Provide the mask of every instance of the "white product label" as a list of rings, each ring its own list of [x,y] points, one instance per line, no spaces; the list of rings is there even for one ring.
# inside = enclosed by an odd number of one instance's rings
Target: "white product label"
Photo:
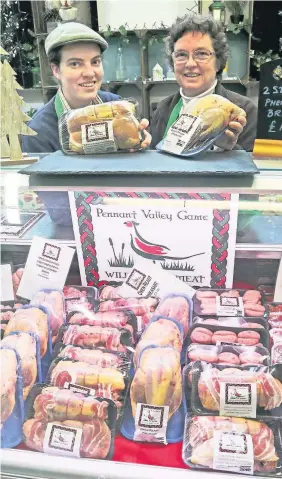
[[[243,301],[242,297],[217,296],[216,299],[216,314],[219,316],[244,316],[244,308]]]
[[[1,264],[0,276],[1,290],[1,300],[2,302],[9,301],[14,301],[14,295],[12,279],[12,273],[11,264]]]
[[[80,386],[76,384],[68,382],[65,382],[64,387],[65,388],[77,393],[80,393],[86,396],[95,396],[95,390],[93,389],[82,386]]]
[[[213,465],[213,469],[244,474],[252,475],[254,468],[254,458],[252,438],[250,434],[241,434],[229,432],[215,431],[214,434],[214,446]]]
[[[200,145],[198,132],[201,132],[203,124],[202,120],[189,114],[182,114],[179,118],[170,128],[164,140],[163,145],[163,149],[170,152],[180,154],[192,148]]]
[[[82,125],[81,129],[82,133],[82,143],[85,154],[97,153],[101,153],[112,152],[117,151],[117,148],[114,137],[112,120],[105,121],[90,123],[92,124]]]
[[[65,302],[66,312],[70,312],[78,309],[76,308],[84,303],[83,298],[73,299],[67,299],[66,297]]]
[[[255,382],[249,382],[245,378],[245,382],[243,379],[228,377],[230,378],[219,378],[220,388],[220,415],[225,416],[256,418],[257,400],[257,387]]]
[[[54,241],[39,237],[34,237],[30,248],[24,271],[17,293],[21,297],[31,300],[37,291],[47,288],[56,289],[63,289],[75,251],[73,248],[67,246],[63,246]]]
[[[194,289],[177,278],[172,274],[164,270],[158,265],[156,265],[147,261],[135,260],[134,266],[128,275],[127,278],[119,288],[119,295],[124,298],[137,297],[162,297],[170,293],[181,293],[185,294],[191,298],[193,298],[195,291]]]
[[[134,439],[135,441],[150,442],[159,442],[167,444],[166,436],[166,432],[168,420],[169,410],[169,406],[157,406],[139,403],[138,403],[136,408],[135,423],[135,430]]]
[[[80,458],[80,447],[82,435],[82,429],[73,428],[73,427],[64,426],[54,423],[48,423],[44,438],[43,447],[43,451],[50,454],[70,456]]]

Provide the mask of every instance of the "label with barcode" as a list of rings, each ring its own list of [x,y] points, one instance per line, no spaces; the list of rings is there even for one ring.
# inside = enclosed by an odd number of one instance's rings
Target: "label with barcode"
[[[245,378],[241,378],[232,376],[234,377],[225,377],[219,378],[220,390],[220,415],[225,416],[256,418],[257,400],[257,389],[256,382],[252,382]]]
[[[254,455],[252,438],[250,434],[242,434],[234,432],[230,432],[214,431],[214,444],[213,465],[213,469],[218,470],[252,475],[254,471]]]
[[[198,133],[202,131],[203,127],[203,121],[199,118],[189,114],[182,114],[179,118],[170,128],[164,140],[162,149],[170,152],[180,154],[193,146],[196,141],[198,141],[199,137]]]
[[[169,410],[169,406],[159,406],[137,403],[135,418],[135,431],[133,441],[152,442],[158,442],[162,443],[167,444],[166,433],[168,420]]]
[[[107,121],[95,122],[89,124],[81,125],[82,141],[83,149],[86,154],[112,152],[117,151],[117,147],[115,142],[113,130],[113,124],[112,120]]]
[[[217,296],[216,299],[216,314],[219,316],[233,316],[235,317],[240,316],[244,316],[244,308],[243,301],[242,297],[219,296]]]
[[[75,457],[80,458],[80,447],[82,435],[82,428],[80,429],[72,427],[64,426],[57,423],[48,423],[44,437],[43,444],[43,451],[46,453]]]

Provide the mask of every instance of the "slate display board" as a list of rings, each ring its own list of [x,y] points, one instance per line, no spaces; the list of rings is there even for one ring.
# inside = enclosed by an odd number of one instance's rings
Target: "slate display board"
[[[260,172],[252,160],[250,154],[242,150],[238,150],[219,152],[208,151],[200,154],[195,157],[185,158],[178,158],[166,153],[153,150],[148,150],[143,152],[129,153],[119,153],[89,156],[76,155],[66,156],[60,151],[55,152],[43,158],[38,162],[20,171],[20,173],[28,175],[78,176],[119,176],[123,175],[130,176],[169,176],[174,175],[189,176],[193,175],[218,176],[240,176],[253,175]]]
[[[264,64],[261,66],[260,75],[260,87],[259,91],[258,114],[257,139],[282,140],[282,58]]]

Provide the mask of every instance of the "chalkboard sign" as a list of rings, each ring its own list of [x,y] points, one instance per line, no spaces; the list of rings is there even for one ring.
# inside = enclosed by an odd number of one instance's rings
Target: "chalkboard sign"
[[[258,114],[257,139],[282,140],[282,59],[278,59],[262,64],[260,72],[260,87],[259,91]]]

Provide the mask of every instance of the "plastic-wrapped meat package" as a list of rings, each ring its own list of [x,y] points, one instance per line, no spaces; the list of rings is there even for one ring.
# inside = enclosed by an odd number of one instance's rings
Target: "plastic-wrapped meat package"
[[[252,346],[257,346],[262,345],[268,347],[269,341],[268,333],[262,328],[256,329],[258,330],[241,327],[236,327],[228,328],[224,326],[220,326],[203,324],[199,327],[196,322],[191,328],[189,332],[189,339],[191,343],[211,345],[221,343],[235,343],[239,345]]]
[[[110,311],[100,312],[94,313],[89,311],[79,312],[73,312],[69,313],[68,318],[68,323],[71,324],[85,325],[94,326],[120,328],[125,328],[130,332],[132,339],[133,344],[135,343],[137,330],[137,322],[136,317],[132,311],[115,311]]]
[[[282,364],[282,342],[275,342],[273,346],[272,347],[271,352],[272,364]]]
[[[38,335],[40,340],[40,344],[41,358],[45,355],[47,351],[49,335],[48,322],[48,316],[43,308],[39,307],[27,306],[29,307],[23,307],[15,311],[14,315],[10,320],[5,330],[5,337],[12,332],[15,331],[29,332],[29,331],[33,332]]]
[[[136,367],[141,353],[147,346],[170,346],[174,348],[179,354],[182,348],[183,342],[183,334],[181,325],[173,319],[167,318],[157,317],[157,319],[153,321],[148,325],[141,338],[136,348],[134,356],[134,363]]]
[[[37,376],[39,381],[41,381],[41,376],[40,347],[39,340],[36,339],[36,335],[32,333],[22,332],[18,333],[16,332],[8,335],[1,341],[0,346],[10,347],[17,351],[21,361],[21,365],[23,389],[23,399],[26,399],[33,385],[36,382]]]
[[[76,286],[64,286],[63,292],[65,299],[65,306],[66,312],[74,311],[87,311],[85,310],[93,311],[94,307],[93,304],[93,300],[97,298],[98,293],[96,288],[92,287]]]
[[[214,325],[217,326],[240,327],[248,328],[253,329],[267,329],[266,319],[260,318],[252,320],[250,319],[246,319],[242,317],[231,317],[205,318],[196,316],[193,320],[194,324]]]
[[[7,420],[12,413],[14,409],[16,402],[16,387],[18,370],[17,365],[17,357],[15,353],[12,349],[8,349],[0,348],[1,366],[1,374],[0,378],[1,388],[1,425]]]
[[[186,420],[182,454],[183,459],[186,464],[193,468],[213,468],[214,451],[216,446],[214,437],[216,430],[222,433],[245,434],[251,435],[253,445],[254,465],[254,473],[275,473],[277,469],[279,458],[277,445],[280,450],[281,432],[281,421],[276,418],[265,419],[260,421],[234,417],[206,416],[195,416],[190,419],[187,416]]]
[[[192,318],[192,302],[187,296],[175,294],[171,294],[162,299],[156,311],[156,315],[161,315],[172,318],[179,322],[183,326],[184,339],[188,333],[190,322],[190,318]]]
[[[22,276],[24,272],[24,267],[21,266],[16,269],[15,269],[13,274],[12,275],[12,279],[14,292],[14,296],[16,299],[17,292]]]
[[[113,454],[113,441],[116,423],[116,408],[113,402],[107,399],[101,399],[64,389],[42,385],[38,385],[33,388],[31,395],[28,414],[23,425],[24,442],[30,449],[38,451],[58,454],[58,450],[51,440],[52,436],[57,432],[60,432],[60,437],[64,438],[64,435],[73,431],[82,430],[81,438],[78,438],[76,457],[85,457],[95,459],[111,459]],[[45,449],[45,444],[48,444],[48,450]]]
[[[32,305],[40,306],[44,306],[47,310],[50,324],[52,340],[53,344],[56,341],[58,334],[60,326],[65,323],[65,314],[64,299],[63,295],[61,291],[49,289],[50,290],[42,290],[37,292],[32,299],[31,302]]]
[[[114,299],[119,298],[119,288],[118,286],[114,287],[114,286],[107,285],[102,288],[101,289],[99,293],[99,298],[102,299]]]
[[[249,290],[245,291],[241,290],[221,290],[204,289],[202,290],[197,290],[194,299],[194,312],[198,315],[203,316],[218,315],[218,308],[217,301],[222,300],[222,298],[228,298],[235,299],[242,298],[244,313],[244,317],[264,317],[266,311],[261,293],[256,290]],[[225,301],[224,305],[230,307],[230,304],[234,305],[237,301]],[[226,316],[234,316],[234,314],[226,314]],[[225,316],[222,312],[220,315]]]
[[[237,365],[267,365],[269,361],[269,353],[267,349],[263,347],[254,346],[228,345],[208,345],[190,344],[187,350],[187,362],[200,360],[209,363],[227,364],[236,366]]]
[[[269,317],[268,321],[270,325],[274,328],[282,328],[282,303],[268,303],[268,307]]]
[[[272,328],[269,333],[273,343],[275,344],[276,343],[282,342],[282,329],[280,328]]]
[[[68,387],[70,383],[72,386],[75,385],[79,391],[79,387],[88,389],[88,393],[95,395],[97,397],[107,398],[113,400],[119,409],[123,404],[126,390],[127,378],[121,371],[111,367],[105,368],[80,361],[72,361],[56,358],[51,365],[48,374],[48,382],[54,386],[63,387]]]
[[[282,401],[282,384],[280,380],[274,377],[268,372],[267,368],[262,368],[262,370],[252,371],[231,367],[205,367],[200,366],[200,371],[193,371],[193,387],[197,390],[192,392],[192,397],[197,392],[201,404],[206,410],[219,412],[220,408],[220,386],[221,382],[232,381],[237,382],[255,383],[257,391],[257,407],[262,408],[266,411],[271,410],[281,405]],[[200,411],[204,413],[205,411]]]
[[[99,347],[103,347],[109,350],[125,352],[127,347],[132,345],[130,332],[126,329],[108,328],[104,328],[99,326],[77,325],[69,325],[62,331],[63,335],[62,340],[65,345],[71,344],[88,348]]]
[[[131,386],[130,394],[133,418],[135,416],[138,403],[160,406],[169,406],[169,419],[178,409],[182,401],[182,384],[180,360],[180,354],[171,347],[149,347],[142,352]]]
[[[71,345],[63,346],[62,343],[59,347],[58,358],[75,360],[76,361],[80,361],[97,366],[104,368],[112,367],[121,371],[129,371],[130,366],[131,362],[131,356],[124,353],[111,352],[106,350],[98,349],[92,349],[82,348],[77,346]]]

